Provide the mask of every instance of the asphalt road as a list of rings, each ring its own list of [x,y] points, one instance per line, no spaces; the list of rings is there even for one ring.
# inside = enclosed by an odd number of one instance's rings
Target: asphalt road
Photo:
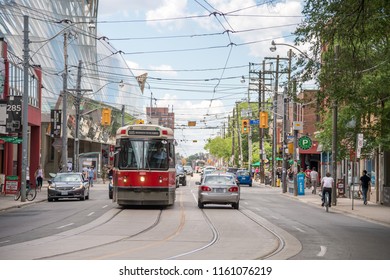
[[[174,206],[160,209],[155,207],[122,209],[108,199],[107,186],[97,185],[91,190],[91,200],[81,201],[75,200],[37,203],[23,208],[15,208],[0,213],[0,259],[104,259],[131,259],[158,260],[171,259],[201,260],[218,259],[224,260],[245,259],[297,259],[312,260],[332,259],[336,260],[363,259],[390,259],[390,243],[389,238],[390,228],[334,212],[327,213],[320,208],[294,200],[280,194],[280,190],[263,187],[241,186],[241,199],[239,212],[228,206],[211,205],[202,210],[197,207],[195,181],[199,176],[188,177],[188,184],[177,189],[177,198]]]

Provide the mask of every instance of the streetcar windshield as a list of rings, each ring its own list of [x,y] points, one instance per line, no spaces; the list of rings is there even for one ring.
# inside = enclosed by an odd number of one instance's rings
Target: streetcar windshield
[[[119,141],[118,168],[121,169],[152,169],[165,170],[169,167],[174,167],[173,156],[173,152],[174,150],[171,142],[164,140],[159,139],[147,140],[122,139]]]

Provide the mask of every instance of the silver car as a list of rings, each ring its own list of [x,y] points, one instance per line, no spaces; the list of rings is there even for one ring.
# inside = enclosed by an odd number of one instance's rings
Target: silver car
[[[53,179],[48,181],[49,184],[48,189],[48,202],[55,200],[56,201],[61,198],[77,198],[81,200],[89,199],[89,195],[90,189],[88,181],[82,173],[72,172],[66,173],[57,173]]]
[[[213,173],[204,175],[202,182],[195,182],[198,186],[198,207],[203,208],[205,204],[231,204],[234,209],[239,209],[240,191],[240,187],[236,183],[235,177],[230,174],[222,173]]]

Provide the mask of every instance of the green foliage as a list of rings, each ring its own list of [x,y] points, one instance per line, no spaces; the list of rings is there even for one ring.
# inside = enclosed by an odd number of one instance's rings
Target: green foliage
[[[332,121],[329,112],[335,101],[338,105],[338,138],[340,157],[345,156],[351,148],[355,146],[357,133],[363,133],[366,140],[364,149],[367,153],[381,145],[386,149],[390,149],[390,129],[388,124],[390,119],[390,78],[390,56],[388,27],[390,26],[390,2],[383,0],[358,1],[354,0],[323,1],[315,0],[307,0],[304,9],[305,19],[295,32],[297,44],[302,43],[309,43],[313,59],[301,59],[300,64],[304,67],[303,76],[306,80],[315,78],[321,86],[319,100],[323,105],[320,141],[324,145],[325,149],[329,150],[332,133]],[[354,119],[355,126],[350,125]]]
[[[230,138],[225,138],[217,137],[213,139],[209,139],[207,144],[206,144],[204,148],[209,151],[210,154],[218,158],[221,158],[227,161],[230,158],[231,154],[232,139]]]

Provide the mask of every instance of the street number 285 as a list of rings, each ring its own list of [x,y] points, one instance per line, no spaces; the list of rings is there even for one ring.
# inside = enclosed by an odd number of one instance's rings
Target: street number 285
[[[21,111],[21,106],[20,104],[18,105],[7,105],[7,111],[18,112],[16,111]]]

